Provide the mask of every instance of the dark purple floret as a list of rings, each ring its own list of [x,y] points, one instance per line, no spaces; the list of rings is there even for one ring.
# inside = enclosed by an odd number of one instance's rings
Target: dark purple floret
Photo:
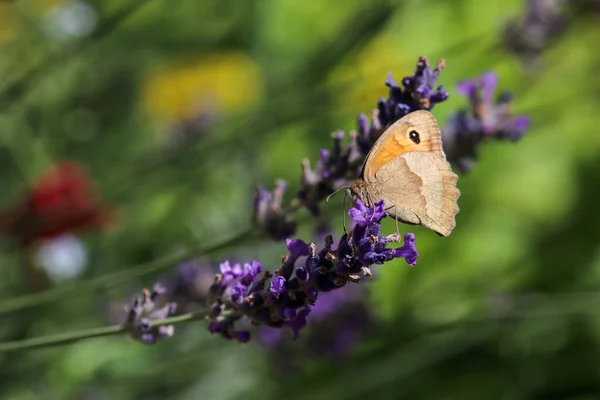
[[[288,255],[282,257],[281,267],[272,273],[262,271],[262,265],[255,261],[243,264],[232,264],[227,261],[221,264],[221,273],[216,276],[208,295],[209,321],[209,330],[226,338],[240,341],[240,331],[235,329],[236,322],[243,318],[249,319],[252,323],[280,329],[291,328],[295,338],[306,324],[312,309],[318,302],[320,293],[338,290],[351,282],[355,283],[371,275],[370,267],[390,261],[396,258],[404,258],[409,265],[415,265],[418,255],[414,243],[414,234],[405,235],[404,246],[397,248],[388,248],[389,243],[401,241],[398,234],[380,236],[380,221],[387,216],[382,201],[368,208],[359,200],[349,212],[356,223],[353,229],[342,237],[334,250],[331,235],[326,238],[323,248],[318,250],[316,245],[299,240],[287,240]]]
[[[275,299],[279,298],[280,294],[285,292],[285,278],[281,276],[277,276],[272,278],[270,286],[270,290],[271,294]]]
[[[431,110],[436,104],[444,101],[449,97],[449,93],[442,86],[437,84],[439,78],[439,74],[445,66],[444,60],[440,60],[435,68],[431,69],[428,59],[424,57],[419,57],[416,70],[413,76],[405,77],[402,81],[403,88],[399,87],[394,80],[391,73],[388,73],[388,77],[385,83],[390,89],[388,100],[380,99],[378,106],[379,114],[379,121],[382,126],[388,126],[409,113],[418,110]]]
[[[165,290],[161,285],[157,284],[152,291],[144,289],[141,296],[135,297],[132,301],[130,306],[126,307],[127,316],[124,324],[132,338],[147,344],[153,344],[160,340],[170,338],[174,333],[174,325],[168,325],[158,326],[153,324],[174,315],[176,308],[176,303],[168,303],[159,308],[156,303],[158,297],[164,294]]]
[[[464,172],[468,172],[476,160],[478,147],[488,139],[516,141],[522,138],[531,123],[526,116],[512,116],[510,105],[513,96],[508,92],[504,92],[494,97],[498,84],[498,76],[493,72],[486,72],[476,79],[460,82],[457,87],[457,91],[469,100],[469,107],[461,110],[449,117],[448,122],[442,133],[442,141],[448,160]]]

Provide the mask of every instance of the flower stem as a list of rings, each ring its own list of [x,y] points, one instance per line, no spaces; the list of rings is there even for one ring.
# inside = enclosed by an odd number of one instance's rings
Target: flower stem
[[[6,300],[0,304],[0,315],[15,311],[24,309],[79,295],[85,295],[92,291],[105,287],[111,287],[123,282],[160,271],[173,266],[192,257],[202,255],[210,254],[225,248],[234,244],[238,244],[245,240],[252,238],[253,228],[246,228],[235,235],[212,245],[193,248],[189,250],[123,270],[116,273],[103,276],[90,280],[77,282],[72,285],[63,286],[29,295],[25,295]]]
[[[102,327],[66,333],[44,336],[28,339],[0,343],[0,353],[4,353],[23,350],[30,350],[38,348],[59,346],[74,343],[82,340],[115,335],[126,333],[130,327],[120,325],[111,325],[113,326]],[[157,321],[153,321],[153,326],[172,325],[204,319],[206,315],[203,311],[196,313],[189,313]]]

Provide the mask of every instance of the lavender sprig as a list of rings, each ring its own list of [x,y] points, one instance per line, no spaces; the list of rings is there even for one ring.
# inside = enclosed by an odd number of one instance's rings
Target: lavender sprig
[[[507,90],[494,97],[498,84],[498,76],[493,72],[486,72],[476,79],[463,81],[456,87],[459,94],[468,98],[469,102],[469,108],[460,110],[449,118],[445,127],[442,131],[442,139],[444,150],[449,161],[454,164],[463,172],[470,171],[477,157],[478,147],[487,140],[500,140],[519,141],[529,127],[531,121],[525,116],[513,116],[510,109],[510,104],[513,96]]]
[[[346,134],[342,131],[334,132],[333,137],[333,145],[331,150],[322,149],[319,160],[316,165],[314,170],[310,168],[310,164],[307,159],[303,160],[301,186],[298,192],[298,199],[305,207],[315,215],[319,214],[319,203],[324,200],[327,196],[344,185],[348,182],[359,178],[362,166],[367,155],[381,134],[391,125],[399,119],[411,112],[423,109],[430,110],[437,104],[446,100],[449,96],[448,92],[441,86],[437,85],[438,78],[445,65],[443,59],[432,70],[426,57],[419,57],[415,72],[412,76],[406,77],[402,80],[402,87],[397,85],[390,72],[385,83],[389,88],[389,95],[387,99],[380,98],[377,109],[372,112],[370,125],[365,114],[360,114],[357,119],[357,131],[349,134],[349,141],[343,145]]]
[[[160,340],[170,338],[174,333],[174,325],[163,325],[157,326],[153,325],[153,321],[160,321],[166,319],[174,314],[176,307],[176,303],[168,303],[161,308],[157,308],[156,303],[157,298],[165,292],[163,286],[156,284],[152,291],[144,289],[141,296],[135,297],[130,306],[126,308],[127,317],[124,325],[127,329],[131,337],[146,344],[153,344]]]
[[[396,83],[390,72],[385,83],[389,90],[388,99],[379,99],[377,107],[372,113],[370,123],[366,115],[360,114],[357,119],[357,130],[349,133],[339,131],[332,133],[333,143],[331,149],[321,149],[319,159],[313,169],[308,159],[302,160],[302,174],[300,187],[297,193],[297,197],[292,203],[292,208],[297,208],[300,204],[314,215],[319,215],[319,204],[329,195],[336,190],[359,177],[364,160],[378,138],[388,127],[408,113],[421,109],[430,110],[437,104],[446,100],[450,96],[444,87],[437,84],[439,76],[445,65],[443,59],[432,69],[427,58],[419,56],[414,75],[403,78],[401,87]],[[290,214],[282,209],[281,204],[285,184],[280,181],[272,194],[261,187],[257,190],[254,200],[253,224],[260,233],[275,240],[281,240],[288,237],[295,232],[296,226]]]
[[[263,270],[263,266],[256,261],[242,264],[232,264],[226,261],[221,266],[221,273],[217,275],[208,295],[209,318],[209,331],[243,343],[250,339],[250,331],[238,330],[236,324],[243,318],[249,319],[252,323],[274,328],[291,328],[295,339],[307,322],[307,318],[321,293],[340,289],[351,282],[356,283],[371,275],[370,267],[403,257],[409,265],[414,266],[418,257],[413,233],[404,235],[404,245],[399,248],[388,248],[389,243],[400,242],[400,237],[397,233],[387,236],[380,236],[381,220],[387,216],[382,201],[369,208],[358,199],[355,207],[348,212],[356,223],[352,230],[342,236],[334,250],[331,236],[327,237],[323,246],[319,251],[314,243],[308,244],[301,240],[287,240],[288,255],[283,257],[281,267],[272,273]]]

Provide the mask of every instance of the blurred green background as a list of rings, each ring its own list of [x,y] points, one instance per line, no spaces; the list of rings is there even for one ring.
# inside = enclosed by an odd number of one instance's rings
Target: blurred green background
[[[597,209],[600,190],[600,75],[600,27],[598,14],[568,9],[566,30],[548,42],[536,62],[527,62],[500,47],[505,23],[525,16],[526,2],[515,0],[302,1],[298,0],[129,0],[18,0],[0,2],[0,203],[7,207],[52,164],[69,159],[85,164],[103,202],[118,207],[117,227],[78,236],[85,251],[82,271],[52,277],[44,291],[28,290],[23,281],[24,255],[7,247],[0,255],[0,338],[4,342],[110,324],[115,307],[176,268],[175,262],[129,280],[121,273],[184,250],[207,247],[249,231],[253,191],[258,183],[270,188],[278,177],[288,181],[287,203],[299,185],[301,158],[317,161],[319,149],[331,146],[331,131],[355,129],[356,115],[370,112],[387,92],[384,82],[388,71],[398,80],[413,73],[417,56],[447,60],[440,80],[452,97],[433,110],[442,127],[448,115],[467,104],[454,90],[456,83],[493,69],[500,75],[500,87],[515,93],[514,111],[532,118],[532,127],[520,143],[493,142],[485,146],[473,171],[459,178],[460,197],[456,231],[445,240],[420,227],[400,227],[416,234],[420,257],[414,269],[402,261],[386,264],[368,284],[363,298],[377,321],[342,360],[325,359],[301,340],[270,351],[255,340],[243,345],[211,336],[202,322],[177,326],[174,338],[149,347],[122,336],[94,339],[63,347],[0,354],[0,399],[267,399],[271,398],[350,399],[600,399],[600,214]],[[201,259],[216,264],[226,259],[259,259],[268,270],[277,268],[286,245],[246,235]],[[340,195],[323,208],[337,238],[342,231]],[[312,219],[302,213],[298,237],[315,241]],[[280,351],[299,361],[293,370],[282,369]],[[113,275],[101,285],[88,284]]]

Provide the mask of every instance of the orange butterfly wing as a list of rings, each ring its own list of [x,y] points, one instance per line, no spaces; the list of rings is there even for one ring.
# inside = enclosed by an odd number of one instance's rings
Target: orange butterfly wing
[[[434,116],[429,112],[424,110],[420,110],[409,114],[396,122],[387,129],[376,142],[366,159],[363,171],[364,179],[373,178],[378,170],[393,159],[408,152],[433,152],[437,154],[444,154],[442,149],[441,134],[438,124]],[[409,136],[412,131],[417,132],[419,144],[414,142]]]

